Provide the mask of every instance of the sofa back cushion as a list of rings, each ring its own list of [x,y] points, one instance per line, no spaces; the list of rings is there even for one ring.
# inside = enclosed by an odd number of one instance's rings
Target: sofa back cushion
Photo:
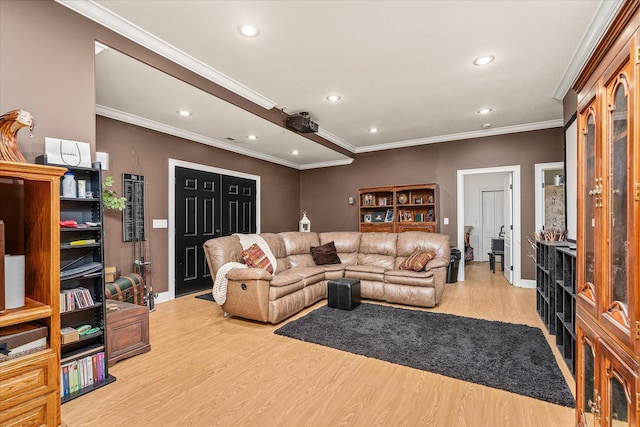
[[[444,234],[413,231],[398,233],[397,246],[397,257],[395,263],[395,269],[399,269],[401,264],[410,256],[418,250],[423,251],[431,251],[435,252],[435,257],[428,263],[427,267],[446,266],[450,263],[450,253],[449,236]]]
[[[278,234],[272,233],[261,233],[260,236],[266,241],[270,248],[277,261],[276,274],[282,272],[291,268],[291,265],[287,257],[285,246],[283,241]]]
[[[359,232],[323,232],[319,234],[320,244],[323,245],[333,241],[342,264],[349,265],[355,265],[357,262],[357,257],[360,245],[361,233]]]
[[[375,232],[361,234],[359,251],[357,264],[362,264],[380,266],[389,269],[393,269],[395,265],[397,234],[393,233]]]
[[[318,234],[314,232],[283,232],[277,234],[282,240],[291,268],[302,267],[314,267],[316,266],[311,255],[310,250],[311,247],[320,245]]]

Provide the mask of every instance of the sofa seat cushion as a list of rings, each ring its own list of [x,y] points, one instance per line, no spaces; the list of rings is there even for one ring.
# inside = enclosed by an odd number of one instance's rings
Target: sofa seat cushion
[[[434,273],[431,271],[424,271],[402,270],[387,270],[384,276],[385,283],[389,284],[406,285],[424,287],[434,287],[435,285]]]
[[[269,290],[269,300],[272,301],[279,299],[287,295],[300,291],[305,287],[300,280],[296,282],[288,285],[280,286],[271,286]]]
[[[287,271],[288,274],[299,277],[299,278],[305,286],[317,283],[325,279],[325,269],[321,266],[316,267],[301,267],[293,268]]]
[[[362,265],[358,264],[358,265],[349,266],[345,266],[345,273],[344,277],[349,278],[356,278],[362,280],[377,281],[382,283],[384,280],[384,272],[387,270],[383,267],[374,265]]]
[[[274,275],[271,281],[271,286],[276,287],[287,286],[295,283],[300,282],[302,287],[302,277],[295,274],[291,274],[291,270],[286,270],[285,272]]]

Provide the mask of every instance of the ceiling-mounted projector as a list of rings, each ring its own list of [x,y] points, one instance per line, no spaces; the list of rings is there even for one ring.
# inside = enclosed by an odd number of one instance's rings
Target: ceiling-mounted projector
[[[318,124],[310,119],[309,114],[305,112],[297,113],[286,118],[285,123],[288,128],[295,130],[302,133],[313,133],[318,132],[319,128]]]

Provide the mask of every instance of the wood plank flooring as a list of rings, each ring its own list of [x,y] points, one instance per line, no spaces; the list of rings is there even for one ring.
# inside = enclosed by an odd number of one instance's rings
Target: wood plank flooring
[[[338,426],[534,427],[574,426],[575,422],[574,410],[511,393],[306,343],[273,334],[275,326],[234,318],[224,318],[220,307],[214,303],[187,296],[155,306],[157,311],[150,313],[151,352],[118,363],[109,371],[118,378],[114,383],[62,405],[62,419],[69,427],[96,426]],[[535,310],[535,290],[511,287],[500,273],[491,274],[487,263],[469,263],[466,268],[466,281],[448,285],[441,304],[432,311],[525,324],[541,328],[551,342]],[[575,384],[556,348],[551,345],[572,391]],[[322,301],[293,318],[327,303]]]

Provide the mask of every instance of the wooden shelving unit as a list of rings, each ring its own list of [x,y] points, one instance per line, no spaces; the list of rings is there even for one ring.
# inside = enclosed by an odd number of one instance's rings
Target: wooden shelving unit
[[[364,232],[393,232],[416,231],[439,232],[439,193],[437,184],[419,184],[411,185],[376,187],[359,189],[359,231]]]
[[[66,170],[62,168],[0,161],[0,218],[5,222],[5,254],[25,254],[25,306],[0,312],[0,328],[27,323],[27,322],[48,327],[47,344],[46,349],[0,362],[0,425],[61,425],[59,382],[60,345],[59,276],[59,203],[60,177]]]

